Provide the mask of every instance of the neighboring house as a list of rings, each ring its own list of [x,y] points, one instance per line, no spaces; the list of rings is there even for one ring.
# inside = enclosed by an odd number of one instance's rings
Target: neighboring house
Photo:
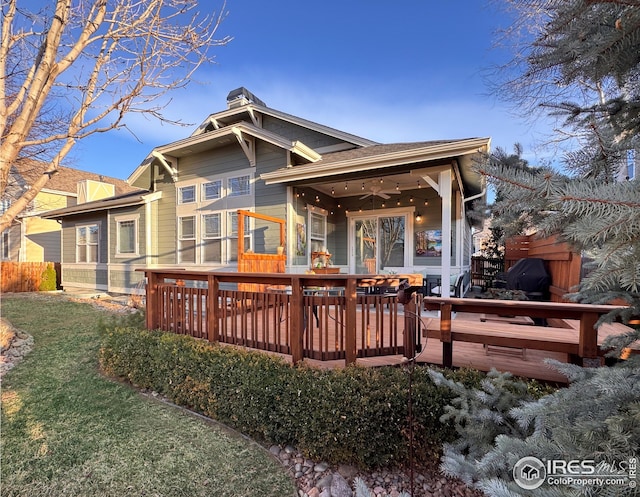
[[[61,225],[57,220],[41,218],[43,213],[50,210],[64,208],[136,190],[123,180],[101,176],[97,174],[66,167],[59,167],[44,187],[22,213],[17,216],[11,226],[0,235],[0,259],[18,262],[61,262]],[[31,160],[20,160],[11,168],[8,184],[0,205],[0,211],[6,210],[34,181],[36,177],[41,175],[47,165],[39,161]]]
[[[134,270],[145,267],[233,270],[237,269],[237,211],[241,209],[287,220],[287,272],[303,272],[312,266],[312,252],[330,252],[332,264],[349,273],[420,272],[444,277],[468,270],[472,251],[471,222],[466,214],[472,200],[484,197],[485,191],[481,177],[472,170],[472,163],[489,150],[490,138],[477,138],[389,144],[381,144],[270,108],[242,87],[229,93],[226,110],[209,115],[191,136],[155,148],[126,181],[145,192],[121,196],[48,212],[46,217],[63,221],[63,286],[78,286],[113,292],[141,292],[142,273]],[[278,228],[258,218],[247,218],[244,228],[244,248],[259,253],[275,253],[279,240]]]

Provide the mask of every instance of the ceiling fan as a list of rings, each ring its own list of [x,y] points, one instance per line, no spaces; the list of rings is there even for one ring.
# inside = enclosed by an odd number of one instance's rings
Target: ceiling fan
[[[383,191],[380,186],[373,185],[369,188],[371,193],[367,193],[360,198],[360,200],[364,199],[370,196],[376,196],[380,197],[384,199],[389,199],[391,194],[401,194],[397,191]]]

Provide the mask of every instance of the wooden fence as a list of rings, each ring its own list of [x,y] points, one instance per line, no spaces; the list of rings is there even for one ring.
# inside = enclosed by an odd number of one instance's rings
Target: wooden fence
[[[472,284],[486,289],[493,286],[497,274],[504,271],[508,271],[518,260],[525,258],[539,258],[545,260],[545,266],[551,277],[550,292],[550,300],[554,302],[566,302],[564,295],[574,291],[581,280],[582,260],[581,255],[573,251],[567,243],[558,242],[557,237],[539,238],[534,235],[513,237],[505,242],[505,259],[492,259],[479,256],[473,256],[471,266]]]
[[[539,238],[535,235],[515,237],[507,242],[505,248],[505,271],[514,265],[520,258],[539,258],[545,260],[545,266],[551,276],[550,293],[550,300],[554,302],[563,302],[567,300],[563,296],[575,290],[580,281],[581,275],[582,260],[580,254],[573,252],[571,248],[567,243],[559,242],[555,236],[547,238]]]
[[[56,288],[60,288],[60,280],[61,268],[60,263],[46,262],[18,262],[4,261],[0,263],[0,292],[29,292],[38,291],[42,282],[42,275],[51,263],[53,264],[56,274]]]

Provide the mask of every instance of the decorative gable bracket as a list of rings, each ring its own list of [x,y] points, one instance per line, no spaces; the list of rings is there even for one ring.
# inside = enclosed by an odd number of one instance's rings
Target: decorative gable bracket
[[[164,168],[168,171],[174,183],[177,181],[178,173],[177,169],[172,166],[172,162],[168,160],[164,155],[157,151],[153,151],[151,154],[153,158],[157,159]]]
[[[232,130],[244,152],[251,166],[256,166],[255,142],[255,138],[244,133],[237,127],[233,127]]]

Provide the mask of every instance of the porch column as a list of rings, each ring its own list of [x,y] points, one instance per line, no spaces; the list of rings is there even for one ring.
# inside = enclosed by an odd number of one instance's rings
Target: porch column
[[[450,283],[451,269],[450,265],[451,257],[451,228],[452,174],[451,168],[447,168],[439,173],[438,183],[439,187],[439,192],[442,203],[442,209],[441,228],[442,232],[441,281],[441,297],[450,297]]]

